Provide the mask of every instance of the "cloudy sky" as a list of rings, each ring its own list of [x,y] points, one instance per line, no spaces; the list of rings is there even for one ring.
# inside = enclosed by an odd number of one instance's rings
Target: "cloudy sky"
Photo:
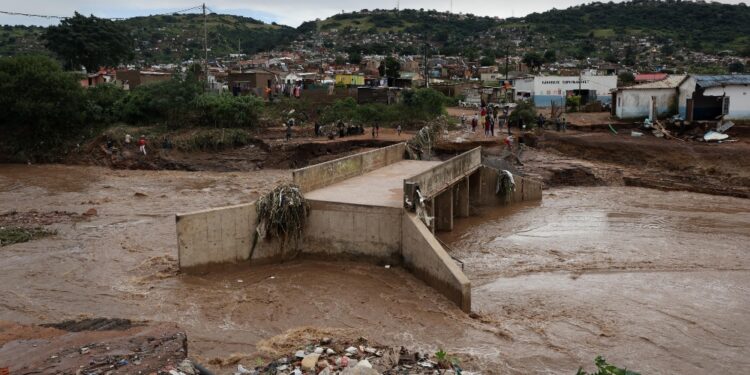
[[[273,21],[296,27],[303,21],[324,18],[340,12],[374,8],[391,9],[397,7],[397,0],[385,0],[378,2],[359,0],[208,0],[206,5],[216,12],[249,16],[269,22]],[[82,0],[0,0],[0,11],[61,16],[71,15],[75,11],[86,15],[91,14],[101,17],[128,17],[171,12],[199,5],[201,0],[134,0],[120,1]],[[504,18],[548,10],[554,7],[558,9],[589,2],[577,0],[452,0],[400,0],[400,8],[450,10],[456,13],[470,13]],[[0,24],[48,25],[57,21],[48,19],[0,14]],[[738,4],[744,0],[724,0],[723,3]]]

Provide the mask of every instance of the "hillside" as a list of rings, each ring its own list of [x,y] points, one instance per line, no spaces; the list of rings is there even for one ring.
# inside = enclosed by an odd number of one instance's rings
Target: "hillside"
[[[335,15],[325,20],[305,23],[298,29],[308,35],[316,32],[329,39],[337,34],[346,35],[351,40],[351,34],[359,35],[362,40],[372,39],[377,34],[395,34],[408,39],[405,43],[384,43],[391,49],[410,51],[414,41],[427,40],[437,46],[442,54],[455,54],[500,49],[499,54],[512,41],[520,41],[522,46],[534,49],[554,49],[572,56],[587,56],[606,55],[610,42],[626,42],[633,38],[651,38],[657,43],[670,45],[669,50],[684,48],[691,51],[713,53],[728,50],[750,56],[750,7],[743,4],[737,5],[704,2],[636,0],[622,3],[592,3],[560,10],[555,9],[542,13],[535,13],[522,18],[500,20],[494,18],[416,10],[375,10]],[[354,42],[336,41],[338,49],[347,50]],[[364,42],[362,47],[365,51],[382,49],[375,42],[373,47]]]
[[[132,18],[116,22],[124,24],[130,31],[134,39],[136,47],[135,55],[136,61],[149,64],[177,62],[203,56],[203,16],[196,14],[176,14]],[[294,28],[272,24],[267,24],[252,18],[232,15],[209,14],[207,18],[208,42],[211,56],[223,56],[240,51],[249,54],[272,49],[278,46],[288,44],[298,34]],[[41,38],[45,30],[41,27],[6,26],[0,30],[0,56],[13,55],[23,53],[50,53],[45,49]]]
[[[547,35],[553,40],[577,40],[591,38],[617,40],[631,35],[640,36],[651,36],[659,40],[671,39],[676,47],[687,47],[692,50],[713,53],[724,50],[743,51],[750,47],[750,8],[743,3],[736,5],[707,2],[636,0],[631,2],[617,3],[593,3],[561,10],[553,10],[539,14],[531,14],[523,19],[534,31]]]
[[[423,52],[425,43],[431,47],[431,53],[446,55],[461,55],[473,61],[481,56],[496,57],[504,56],[507,50],[516,55],[535,53],[559,61],[566,58],[593,58],[630,65],[649,64],[644,67],[684,65],[689,68],[702,65],[689,57],[690,52],[750,56],[750,6],[706,2],[635,0],[621,3],[596,3],[532,14],[522,18],[505,19],[422,10],[365,10],[335,15],[327,19],[306,22],[297,28],[264,23],[248,17],[212,14],[208,18],[210,56],[223,56],[240,51],[247,54],[288,47],[310,49],[326,53],[388,53],[415,54]],[[202,56],[203,40],[203,17],[195,14],[139,17],[120,21],[129,28],[136,42],[136,61],[147,64],[177,62]],[[45,28],[35,27],[4,26],[0,32],[0,56],[31,52],[46,53],[40,38]]]

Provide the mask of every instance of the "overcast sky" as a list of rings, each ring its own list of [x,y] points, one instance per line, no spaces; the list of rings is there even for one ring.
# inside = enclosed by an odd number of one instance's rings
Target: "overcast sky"
[[[365,8],[370,9],[391,9],[397,6],[397,0],[380,1],[350,0],[343,1],[337,0],[210,0],[205,4],[215,12],[248,16],[268,22],[273,21],[295,27],[304,21],[327,17],[343,11],[348,12]],[[116,1],[86,0],[0,0],[0,11],[61,16],[71,15],[75,11],[86,15],[93,14],[100,17],[130,17],[171,12],[199,5],[199,0],[138,0]],[[416,9],[420,8],[447,11],[451,10],[455,13],[471,13],[484,16],[496,16],[504,18],[549,10],[554,7],[559,9],[591,1],[569,0],[472,0],[400,0],[400,7]],[[59,21],[23,16],[12,16],[0,14],[0,24],[50,25]],[[738,4],[743,0],[724,0],[723,3]]]

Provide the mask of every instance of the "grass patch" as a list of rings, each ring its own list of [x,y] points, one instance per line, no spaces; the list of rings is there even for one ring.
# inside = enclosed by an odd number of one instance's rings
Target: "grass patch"
[[[595,29],[593,32],[594,37],[600,39],[604,39],[613,38],[615,35],[615,31],[612,29]]]
[[[7,227],[0,227],[0,247],[7,246],[18,243],[22,243],[56,234],[56,231],[50,231],[43,228],[29,228]]]

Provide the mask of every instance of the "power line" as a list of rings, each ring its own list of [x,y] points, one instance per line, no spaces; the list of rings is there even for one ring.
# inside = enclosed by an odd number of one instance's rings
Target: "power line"
[[[65,19],[72,18],[72,16],[66,16],[46,15],[17,12],[4,11],[0,10],[0,14],[15,16],[33,17],[49,19]],[[192,11],[202,10],[203,5],[199,5],[193,7],[170,12],[158,14],[152,14],[147,16],[163,16]],[[104,17],[100,17],[98,18],[113,20],[124,20],[128,18]]]

